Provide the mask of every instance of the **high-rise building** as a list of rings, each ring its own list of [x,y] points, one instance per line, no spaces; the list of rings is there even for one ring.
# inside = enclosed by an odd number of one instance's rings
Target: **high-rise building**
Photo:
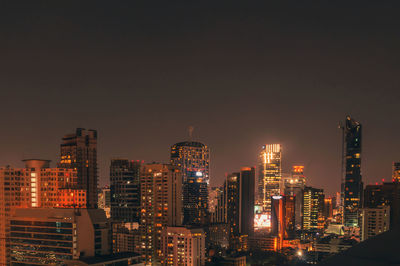
[[[162,236],[162,249],[163,259],[161,265],[175,265],[173,266],[185,265],[200,266],[205,265],[205,233],[203,229],[199,228],[171,227],[167,227],[163,229]]]
[[[310,187],[305,187],[304,191],[303,200],[303,230],[319,229],[323,229],[324,225],[324,218],[323,214],[324,208],[324,196],[323,189],[319,189]]]
[[[0,265],[9,265],[9,244],[6,243],[9,236],[9,218],[12,210],[16,208],[57,207],[60,208],[81,208],[86,206],[86,191],[80,189],[76,189],[77,183],[77,175],[76,171],[72,169],[50,168],[49,160],[30,159],[25,161],[25,168],[14,168],[7,166],[0,169]]]
[[[103,210],[97,209],[72,209],[30,208],[28,209],[15,209],[10,219],[10,257],[11,265],[62,265],[65,261],[89,257],[105,255],[111,254],[111,248],[109,238],[110,228],[107,219]]]
[[[400,223],[400,183],[395,181],[396,182],[385,182],[381,184],[367,185],[364,191],[364,208],[374,209],[383,207],[390,206],[390,228],[394,229],[398,227]]]
[[[140,222],[141,242],[141,252],[145,260],[146,264],[152,264],[156,265],[162,257],[161,244],[161,234],[163,229],[167,226],[180,226],[182,223],[182,175],[179,168],[171,165],[154,163],[152,164],[146,164],[142,166],[140,175],[141,193],[141,218]]]
[[[306,184],[306,179],[304,175],[304,166],[298,165],[292,166],[292,171],[290,176],[282,177],[283,185],[283,194],[293,196],[295,197],[295,225],[297,229],[300,229],[302,224],[303,204],[303,194],[304,188]]]
[[[361,154],[362,128],[360,123],[347,115],[344,128],[343,129],[344,137],[344,167],[345,171],[344,176],[344,181],[342,194],[344,198],[343,202],[344,224],[351,227],[357,227],[359,224],[359,210],[361,207],[363,187],[361,172]]]
[[[111,202],[110,187],[108,186],[102,187],[104,188],[99,189],[98,196],[98,207],[99,209],[103,209],[105,211],[107,218],[110,218],[111,216]]]
[[[293,239],[295,236],[295,196],[282,195],[280,196],[272,196],[272,206],[271,227],[271,231],[272,235],[277,236],[280,242],[281,247],[284,239]]]
[[[325,219],[332,219],[333,217],[333,200],[330,196],[330,198],[325,198],[324,201],[324,215]]]
[[[238,248],[240,237],[248,237],[253,235],[254,231],[254,195],[255,173],[255,168],[243,167],[239,173],[234,173],[228,176],[225,182],[227,218],[227,222],[230,227],[230,241],[232,247]]]
[[[377,208],[366,208],[362,209],[361,222],[362,220],[361,227],[361,242],[369,238],[382,233],[390,229],[390,207],[388,206]]]
[[[97,130],[86,130],[82,128],[77,128],[75,134],[70,134],[66,135],[62,138],[61,149],[61,156],[59,164],[59,168],[67,168],[77,170],[78,186],[82,189],[86,190],[87,194],[87,208],[97,208],[97,202],[98,198],[97,191],[98,182],[97,153]]]
[[[141,205],[140,200],[140,174],[141,162],[137,161],[130,161],[126,159],[112,159],[110,167],[110,180],[111,202],[111,216],[113,221],[127,223],[139,222]]]
[[[257,205],[261,205],[265,213],[269,216],[271,215],[271,202],[272,196],[280,196],[280,185],[282,176],[281,163],[281,149],[282,149],[280,144],[268,144],[263,146],[261,151],[259,155],[258,164],[258,173],[257,196]]]
[[[393,182],[400,182],[400,162],[393,162],[392,173],[392,178]]]
[[[199,142],[187,141],[174,144],[171,148],[171,164],[180,168],[182,172],[183,184],[183,206],[184,218],[183,223],[187,225],[205,225],[208,221],[208,195],[209,173],[209,150],[208,146]]]

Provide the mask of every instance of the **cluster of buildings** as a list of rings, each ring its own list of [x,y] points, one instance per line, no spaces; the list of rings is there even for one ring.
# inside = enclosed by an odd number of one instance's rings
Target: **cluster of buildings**
[[[261,147],[256,167],[244,167],[226,175],[222,187],[210,187],[210,151],[207,145],[194,141],[184,141],[171,146],[169,163],[147,163],[143,161],[118,158],[110,160],[109,186],[99,189],[97,167],[97,131],[78,128],[75,133],[64,136],[60,148],[60,159],[56,168],[51,168],[48,160],[34,159],[24,160],[25,168],[15,168],[8,166],[0,168],[0,265],[205,265],[218,257],[221,265],[245,265],[247,252],[255,251],[280,252],[291,250],[301,258],[304,254],[317,254],[320,258],[327,254],[336,253],[399,225],[400,210],[400,163],[393,163],[393,181],[364,187],[361,174],[361,124],[348,116],[343,126],[343,165],[342,190],[333,197],[327,197],[322,189],[308,186],[303,165],[294,165],[289,173],[282,172],[282,146],[278,144],[268,144]]]

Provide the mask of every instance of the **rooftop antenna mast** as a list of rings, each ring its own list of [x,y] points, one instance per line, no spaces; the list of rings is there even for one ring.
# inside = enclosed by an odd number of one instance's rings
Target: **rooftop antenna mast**
[[[189,126],[188,129],[189,136],[189,140],[192,140],[193,136],[194,127],[193,126]]]

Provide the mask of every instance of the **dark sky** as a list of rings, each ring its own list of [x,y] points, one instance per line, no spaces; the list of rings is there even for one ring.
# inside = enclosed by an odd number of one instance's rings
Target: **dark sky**
[[[329,194],[339,190],[340,176],[340,132],[336,125],[349,113],[363,124],[363,178],[366,184],[390,177],[392,160],[400,160],[400,49],[400,30],[399,1],[345,1],[280,1],[274,4],[256,1],[244,1],[240,4],[232,1],[200,1],[196,3],[169,1],[64,1],[2,1],[0,5],[0,85],[1,94],[0,115],[1,122],[0,165],[22,166],[21,158],[36,157],[57,160],[61,137],[78,127],[93,128],[99,131],[99,160],[101,185],[107,181],[110,157],[121,157],[151,161],[168,161],[170,144],[187,139],[187,127],[193,124],[195,139],[207,143],[211,149],[211,184],[221,184],[225,173],[235,171],[246,165],[255,165],[257,153],[262,144],[279,142],[283,144],[283,167],[287,171],[293,163],[302,163],[310,185],[324,188]]]

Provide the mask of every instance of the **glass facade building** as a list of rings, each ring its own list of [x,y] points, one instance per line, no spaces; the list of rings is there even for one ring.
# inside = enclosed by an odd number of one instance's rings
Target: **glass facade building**
[[[174,144],[171,148],[171,164],[181,169],[183,181],[183,212],[184,216],[183,223],[187,225],[203,225],[207,223],[209,219],[208,208],[208,195],[209,173],[209,150],[208,146],[199,142],[187,141]]]
[[[343,203],[344,222],[345,226],[355,227],[359,226],[359,212],[361,207],[363,187],[361,172],[361,135],[362,129],[361,124],[353,119],[349,116],[346,117],[344,132],[344,167],[345,171],[344,176],[344,181],[342,194],[344,198]]]

